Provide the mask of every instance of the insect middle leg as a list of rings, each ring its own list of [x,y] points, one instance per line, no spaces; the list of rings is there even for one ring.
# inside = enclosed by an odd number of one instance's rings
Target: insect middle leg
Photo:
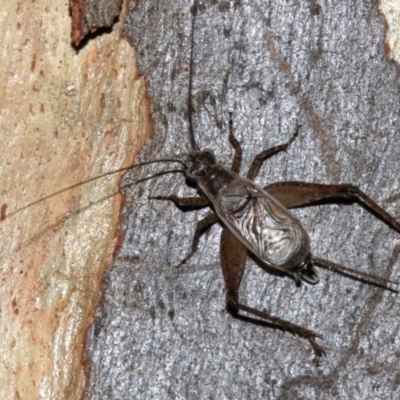
[[[190,251],[187,255],[178,265],[178,267],[186,263],[194,254],[197,251],[198,247],[199,240],[202,234],[206,232],[212,225],[219,221],[219,217],[214,213],[208,215],[202,219],[197,223],[195,232],[193,237],[191,250]]]
[[[292,333],[308,340],[312,347],[316,356],[320,357],[325,354],[324,349],[316,343],[317,334],[311,330],[292,323],[264,312],[240,303],[238,293],[245,266],[247,255],[247,250],[234,236],[231,232],[224,228],[221,234],[221,261],[226,289],[226,301],[228,310],[233,317],[247,321],[256,324],[260,324],[272,328]],[[241,311],[255,316],[258,318],[246,317],[238,313]]]
[[[196,228],[192,242],[192,246],[190,251],[187,255],[178,265],[178,267],[182,265],[188,261],[194,254],[197,250],[200,237],[206,231],[215,223],[219,221],[219,217],[214,213],[208,215],[202,219],[197,223]],[[173,201],[176,206],[180,208],[187,208],[191,209],[196,208],[203,208],[209,205],[210,203],[207,197],[203,196],[181,198],[175,195],[171,195],[169,196],[160,196],[150,197],[150,199],[157,200],[168,200]]]

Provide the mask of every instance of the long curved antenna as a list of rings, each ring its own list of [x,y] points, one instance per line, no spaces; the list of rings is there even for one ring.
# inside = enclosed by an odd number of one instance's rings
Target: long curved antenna
[[[127,183],[121,186],[120,185],[120,189],[118,192],[122,191],[121,190],[129,188],[139,183],[144,182],[151,179],[168,174],[176,173],[180,173],[184,174],[185,172],[184,170],[176,169],[172,170],[167,170],[161,171],[149,176],[144,177],[134,181],[134,182]]]
[[[47,232],[51,231],[55,229],[62,223],[69,219],[74,217],[84,212],[95,204],[99,204],[111,198],[120,193],[120,190],[118,190],[92,202],[82,208],[76,209],[63,215],[61,218],[57,218],[56,222],[52,223],[48,225],[43,229],[32,236],[27,242],[23,243],[23,245],[28,245],[29,243],[33,243],[39,238]],[[161,171],[151,176],[145,177],[137,180],[133,183],[127,184],[121,187],[120,189],[125,189],[134,185],[135,184],[146,181],[150,179],[170,173],[174,173],[178,172],[183,173],[185,172],[182,170],[169,170],[165,171]],[[15,212],[12,213],[15,214]]]
[[[132,169],[138,167],[155,163],[164,162],[179,163],[185,167],[185,165],[182,161],[171,159],[161,159],[159,160],[154,160],[140,163],[135,165],[122,168],[102,174],[84,181],[72,185],[53,193],[28,204],[22,207],[17,209],[11,213],[7,215],[2,216],[2,220],[9,218],[16,214],[37,204],[41,202],[49,199],[75,188],[86,184],[107,176]],[[157,174],[153,176],[159,176]]]
[[[188,95],[188,109],[189,129],[189,133],[192,150],[198,151],[199,148],[196,142],[194,134],[192,114],[193,114],[192,90],[193,82],[193,67],[194,39],[195,21],[198,9],[197,4],[197,0],[195,0],[193,7],[191,9],[192,16],[191,33],[191,46],[190,57],[189,72]]]

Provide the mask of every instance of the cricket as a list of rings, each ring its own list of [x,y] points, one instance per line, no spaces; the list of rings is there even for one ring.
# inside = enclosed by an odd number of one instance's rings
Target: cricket
[[[233,317],[252,323],[290,333],[308,341],[317,359],[326,354],[324,348],[316,341],[322,338],[317,332],[242,303],[239,297],[239,291],[248,255],[252,254],[261,264],[283,276],[290,277],[298,287],[303,283],[314,285],[320,281],[317,267],[328,269],[354,279],[397,293],[390,285],[398,283],[383,277],[366,273],[333,262],[312,254],[309,235],[301,223],[289,210],[299,207],[305,207],[327,202],[355,202],[400,234],[400,223],[372,199],[357,187],[349,184],[321,184],[296,181],[287,181],[268,184],[260,188],[254,181],[263,163],[270,160],[279,153],[288,150],[290,146],[295,146],[296,140],[303,132],[300,124],[294,127],[292,136],[287,142],[264,150],[255,157],[245,177],[240,175],[242,160],[242,148],[234,133],[234,114],[229,112],[229,139],[234,151],[233,159],[229,167],[219,163],[211,149],[200,149],[193,127],[192,115],[194,111],[192,102],[193,60],[194,45],[191,46],[190,56],[187,109],[188,108],[190,152],[186,158],[173,157],[144,162],[95,177],[47,196],[46,199],[72,188],[117,172],[124,171],[156,163],[178,163],[182,168],[163,172],[136,181],[135,183],[160,176],[165,173],[182,173],[187,181],[197,188],[198,195],[194,197],[179,197],[170,193],[160,196],[149,197],[154,201],[168,201],[174,203],[179,209],[191,209],[210,208],[210,213],[197,222],[191,248],[180,264],[184,264],[191,258],[198,248],[200,237],[213,225],[219,223],[222,229],[220,241],[220,259],[226,292],[226,309]],[[193,45],[198,8],[196,4],[192,7],[191,36]],[[1,220],[6,219],[6,205],[2,205]],[[40,199],[18,211],[44,200]]]

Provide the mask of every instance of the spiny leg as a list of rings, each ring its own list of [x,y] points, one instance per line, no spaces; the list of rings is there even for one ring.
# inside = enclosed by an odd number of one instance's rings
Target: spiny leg
[[[349,200],[358,201],[366,210],[375,215],[393,229],[400,233],[400,224],[396,221],[394,217],[381,208],[376,202],[355,186],[346,184],[336,185],[330,185],[289,181],[287,182],[280,182],[268,185],[264,189],[282,203],[286,208],[292,208],[312,205],[320,201],[327,200]],[[386,289],[393,292],[398,292],[388,285],[393,284],[398,285],[399,283],[386,278],[356,270],[341,265],[328,260],[313,256],[312,259],[319,266],[324,267],[351,278]]]
[[[373,200],[357,187],[349,184],[328,185],[312,183],[287,181],[289,182],[281,182],[268,185],[263,189],[266,190],[288,208],[291,208],[310,205],[319,201],[328,200],[341,200],[356,201],[364,207],[367,211],[376,216],[400,234],[400,223],[392,216],[382,208]]]
[[[187,197],[182,198],[175,195],[171,195],[167,196],[157,196],[151,197],[148,199],[157,200],[169,200],[173,202],[179,208],[203,208],[209,205],[210,203],[209,199],[205,196]]]
[[[284,143],[285,144],[278,145],[263,151],[255,157],[251,165],[247,175],[247,179],[254,180],[263,162],[274,155],[282,151],[286,151],[296,138],[298,135],[301,126],[298,126],[295,132],[288,142]]]
[[[219,221],[219,218],[217,214],[213,213],[208,215],[202,219],[197,223],[195,232],[193,237],[191,250],[183,260],[179,263],[178,267],[186,263],[194,254],[197,251],[200,237],[207,230],[215,223]]]
[[[240,303],[238,295],[241,280],[244,271],[247,253],[247,249],[237,240],[231,232],[224,228],[221,234],[221,263],[225,280],[227,308],[233,317],[249,322],[266,326],[283,331],[286,331],[299,336],[308,340],[318,358],[325,354],[324,349],[316,342],[316,338],[321,337],[311,330],[291,323],[287,321],[271,315],[267,313]],[[259,318],[246,317],[238,313],[242,311],[255,316]]]
[[[239,142],[234,135],[233,130],[233,128],[232,113],[229,113],[229,139],[235,151],[234,156],[231,167],[231,170],[236,173],[239,174],[241,166],[242,160],[242,150],[241,146]]]

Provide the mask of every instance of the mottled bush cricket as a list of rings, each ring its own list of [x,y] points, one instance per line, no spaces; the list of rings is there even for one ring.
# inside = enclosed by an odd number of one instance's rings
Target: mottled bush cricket
[[[194,235],[191,250],[181,263],[187,262],[197,249],[200,236],[215,223],[220,222],[222,227],[221,240],[221,265],[225,282],[227,308],[233,316],[257,323],[261,320],[266,321],[265,325],[295,334],[308,340],[317,356],[324,354],[324,350],[316,343],[317,333],[241,303],[238,294],[248,252],[252,253],[261,263],[269,267],[293,278],[298,286],[303,281],[315,285],[318,281],[316,266],[325,267],[351,277],[389,289],[387,279],[353,270],[312,255],[310,249],[310,242],[307,232],[289,210],[295,207],[311,205],[317,202],[337,200],[356,201],[400,234],[400,224],[390,215],[359,189],[351,185],[329,185],[300,182],[282,182],[270,184],[260,189],[253,182],[263,162],[280,152],[288,149],[298,135],[299,127],[288,142],[265,150],[255,157],[245,179],[239,176],[242,157],[242,150],[233,133],[232,117],[229,126],[229,139],[235,151],[230,169],[217,162],[212,150],[200,150],[195,138],[192,120],[193,109],[191,95],[192,89],[194,34],[197,9],[193,8],[188,107],[189,130],[192,152],[183,164],[185,177],[199,188],[199,197],[178,198],[174,195],[151,197],[155,200],[170,200],[181,208],[198,208],[210,206],[214,211],[198,222]],[[243,317],[243,312],[249,314],[253,318]]]
[[[138,164],[134,167],[161,162],[176,162],[183,165],[186,178],[196,184],[199,190],[199,197],[182,198],[172,195],[152,197],[153,200],[170,200],[180,207],[211,207],[213,212],[198,222],[193,239],[191,250],[181,263],[185,263],[197,249],[200,236],[215,223],[220,222],[222,226],[221,243],[221,263],[225,282],[227,307],[232,315],[250,322],[259,323],[297,335],[308,340],[317,356],[324,354],[323,348],[316,342],[317,334],[311,330],[270,315],[265,312],[248,306],[240,302],[238,292],[249,250],[262,263],[275,270],[294,279],[298,286],[302,281],[315,285],[318,281],[316,266],[326,267],[390,290],[387,279],[353,270],[311,255],[308,235],[300,223],[290,212],[291,208],[313,204],[317,202],[336,199],[355,200],[381,219],[400,234],[400,225],[396,220],[356,187],[349,185],[326,185],[298,182],[283,182],[270,184],[263,188],[256,186],[253,182],[263,162],[280,152],[287,150],[297,137],[300,127],[296,128],[293,136],[288,142],[263,151],[255,158],[245,179],[239,176],[242,157],[241,148],[233,133],[232,115],[230,119],[229,139],[235,151],[230,169],[217,162],[213,152],[209,150],[200,151],[195,139],[192,120],[193,109],[192,104],[193,48],[195,24],[197,11],[196,6],[193,10],[191,34],[192,44],[190,59],[190,68],[188,106],[189,130],[192,152],[185,161],[174,159],[155,160]],[[250,314],[251,318],[242,316],[242,312]]]

